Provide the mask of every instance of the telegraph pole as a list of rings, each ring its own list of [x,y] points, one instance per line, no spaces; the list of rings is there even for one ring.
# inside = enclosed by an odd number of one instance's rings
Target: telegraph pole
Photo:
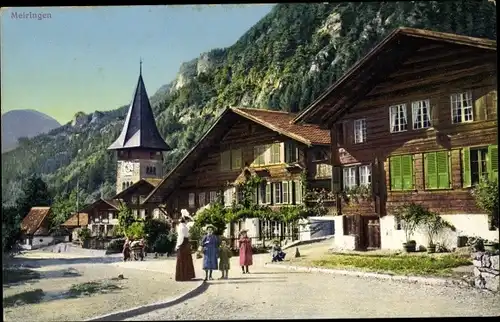
[[[77,178],[76,195],[76,207],[77,223],[77,227],[81,226],[79,224],[79,178]]]

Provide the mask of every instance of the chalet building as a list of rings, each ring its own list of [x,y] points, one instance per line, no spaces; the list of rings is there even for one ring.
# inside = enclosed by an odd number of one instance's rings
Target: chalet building
[[[186,209],[192,213],[213,202],[221,195],[225,206],[231,206],[235,200],[242,198],[242,192],[237,189],[238,184],[250,176],[257,176],[261,178],[261,185],[254,190],[254,202],[275,207],[303,204],[304,198],[302,174],[306,169],[308,183],[312,189],[317,188],[330,189],[331,172],[330,157],[330,137],[328,131],[320,129],[315,125],[299,125],[290,123],[296,115],[290,113],[246,108],[227,108],[222,112],[213,125],[179,163],[146,198],[145,203],[162,204],[166,213],[175,218],[179,214],[181,209]],[[297,233],[279,223],[261,222],[257,219],[248,219],[227,230],[228,236],[233,236],[240,229],[247,228],[251,237],[270,235],[290,236]]]
[[[146,216],[163,217],[159,209],[154,208],[151,204],[146,209],[140,205],[145,198],[161,180],[163,176],[163,152],[171,149],[163,139],[157,128],[153,113],[143,80],[141,68],[137,85],[121,133],[108,149],[117,152],[116,196],[108,200],[99,199],[81,211],[88,214],[88,228],[95,234],[109,236],[114,228],[118,223],[118,214],[121,201],[130,209],[135,216],[145,218]]]
[[[32,207],[29,212],[24,218],[21,224],[21,241],[20,246],[24,249],[35,249],[49,245],[57,239],[64,241],[68,238],[63,236],[54,237],[49,232],[51,207]]]
[[[72,215],[67,221],[60,225],[69,231],[69,241],[76,240],[78,239],[78,229],[80,228],[87,227],[89,222],[88,218],[88,214],[86,213],[79,212]]]
[[[367,185],[370,190],[369,199],[358,202],[347,202],[338,193],[337,206],[338,218],[335,241],[338,247],[400,249],[405,239],[401,226],[392,215],[395,207],[411,201],[421,204],[438,213],[458,229],[453,236],[443,236],[439,242],[450,248],[456,246],[456,236],[480,236],[491,240],[498,238],[499,230],[490,230],[486,214],[477,208],[470,190],[482,175],[498,177],[497,120],[497,86],[496,41],[410,28],[399,28],[384,39],[294,120],[294,124],[313,123],[331,131],[332,186],[335,192],[345,191],[360,185]],[[420,244],[427,245],[425,236],[417,232],[413,238]]]

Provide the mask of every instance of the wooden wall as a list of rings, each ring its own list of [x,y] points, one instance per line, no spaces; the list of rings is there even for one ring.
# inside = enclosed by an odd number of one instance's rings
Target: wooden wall
[[[376,86],[359,102],[337,120],[332,129],[332,139],[338,138],[336,124],[343,123],[345,142],[337,144],[334,140],[332,144],[332,159],[334,165],[346,165],[358,163],[373,164],[377,158],[381,166],[372,172],[372,184],[375,180],[378,186],[374,188],[375,194],[380,200],[380,207],[373,203],[373,210],[363,209],[362,214],[372,215],[374,211],[382,216],[404,201],[413,201],[421,203],[440,213],[482,213],[476,208],[468,189],[461,189],[461,165],[460,148],[472,146],[484,146],[497,143],[497,107],[496,76],[491,76],[491,71],[496,71],[496,54],[479,51],[474,54],[469,48],[469,52],[440,53],[441,57],[432,57],[417,53],[403,64],[401,69]],[[423,152],[446,150],[451,151],[452,175],[452,189],[436,191],[425,191],[423,185]],[[415,154],[414,180],[415,188],[409,192],[390,192],[388,156],[399,154]],[[472,92],[474,107],[474,121],[469,123],[453,124],[451,118],[451,105],[450,94],[468,91]],[[430,99],[432,124],[430,129],[413,130],[411,101]],[[408,130],[400,133],[390,133],[389,106],[406,103],[407,111]],[[366,118],[367,134],[367,142],[354,145],[354,135],[353,120]],[[349,213],[349,206],[345,205],[345,210]]]

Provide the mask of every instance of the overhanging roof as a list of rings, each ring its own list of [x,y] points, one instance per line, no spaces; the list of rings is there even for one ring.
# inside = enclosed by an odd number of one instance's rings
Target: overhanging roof
[[[147,203],[155,194],[169,195],[177,185],[180,179],[193,169],[206,148],[208,148],[214,144],[227,133],[236,122],[242,118],[252,121],[280,134],[289,138],[310,146],[315,145],[330,145],[330,136],[328,131],[321,129],[316,125],[291,124],[295,114],[284,112],[247,108],[227,108],[219,115],[211,127],[195,145],[184,157],[164,178],[146,198],[143,203]]]
[[[292,123],[311,123],[320,124],[331,123],[332,109],[338,109],[347,105],[351,106],[369,92],[375,84],[396,70],[404,60],[424,45],[435,43],[445,43],[457,46],[466,46],[489,51],[496,51],[496,40],[477,38],[460,35],[413,28],[398,28],[393,31],[362,58],[355,63],[350,69],[307,108],[294,119]]]

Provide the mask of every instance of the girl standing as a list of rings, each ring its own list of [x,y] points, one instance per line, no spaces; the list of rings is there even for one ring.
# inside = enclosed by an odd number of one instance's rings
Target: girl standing
[[[130,259],[130,240],[127,238],[125,241],[122,252],[123,256],[123,260],[126,261]]]
[[[223,276],[219,279],[228,279],[228,272],[230,268],[230,258],[232,257],[231,250],[228,246],[226,239],[222,239],[221,244],[219,251],[219,268]]]
[[[253,255],[251,241],[248,237],[247,234],[247,230],[242,230],[241,232],[240,230],[239,249],[240,265],[242,269],[243,274],[249,274],[249,268],[247,268],[253,264]]]
[[[205,271],[206,275],[204,280],[207,281],[208,279],[212,280],[212,274],[213,270],[217,270],[218,244],[217,237],[213,233],[215,229],[214,225],[209,225],[205,228],[206,230],[206,234],[203,238],[201,244],[203,248],[203,253],[204,257],[203,262],[203,268]]]

